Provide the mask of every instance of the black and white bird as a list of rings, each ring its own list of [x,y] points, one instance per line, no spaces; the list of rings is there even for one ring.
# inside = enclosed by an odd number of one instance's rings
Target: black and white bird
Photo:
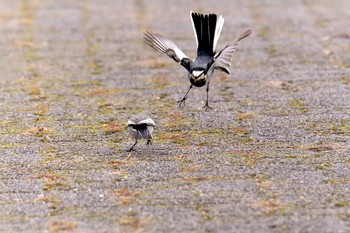
[[[155,126],[155,122],[154,121],[149,115],[144,112],[131,116],[127,123],[127,129],[131,137],[135,138],[135,142],[132,147],[128,150],[129,152],[133,150],[134,146],[138,143],[138,139],[143,138],[147,139],[147,145],[152,144],[151,139],[153,138],[152,134]]]
[[[206,89],[207,93],[206,104],[202,107],[206,109],[211,108],[208,103],[209,95],[209,86],[214,70],[220,70],[230,75],[229,67],[230,68],[234,51],[237,50],[238,42],[251,34],[253,30],[249,29],[232,41],[217,54],[215,50],[224,22],[222,15],[218,16],[215,14],[208,14],[206,15],[192,12],[190,12],[192,24],[197,43],[197,58],[193,61],[185,54],[170,40],[165,36],[147,31],[144,34],[144,39],[145,43],[159,52],[168,56],[184,67],[189,73],[188,77],[191,84],[187,92],[183,98],[178,101],[179,106],[184,105],[189,93],[193,86],[197,87],[201,87],[207,84]]]

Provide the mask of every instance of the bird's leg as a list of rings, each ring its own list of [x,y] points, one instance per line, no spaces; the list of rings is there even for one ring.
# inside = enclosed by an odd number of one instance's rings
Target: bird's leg
[[[130,152],[135,150],[133,149],[136,144],[138,143],[137,139],[135,139],[135,142],[133,146],[128,150],[126,151]]]
[[[188,94],[192,88],[192,84],[191,84],[188,90],[185,95],[181,100],[177,101],[179,103],[179,107],[181,107],[182,103],[185,107],[185,102],[187,98]]]
[[[204,107],[206,112],[208,109],[212,109],[212,107],[210,107],[208,103],[209,101],[209,83],[208,81],[206,90],[207,94],[206,103],[203,107],[203,109]]]
[[[148,139],[146,145],[147,145],[151,144],[152,146],[152,143],[150,139]]]

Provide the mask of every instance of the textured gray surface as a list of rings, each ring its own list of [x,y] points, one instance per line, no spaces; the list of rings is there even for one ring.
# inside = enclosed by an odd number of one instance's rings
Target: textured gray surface
[[[349,1],[273,1],[177,1],[176,5],[163,1],[54,1],[0,1],[0,72],[0,151],[0,232],[288,232],[350,232],[350,167],[349,150],[350,122],[349,114],[350,96],[350,62]],[[213,111],[204,112],[205,89],[195,89],[190,95],[184,108],[177,108],[176,100],[182,97],[189,86],[186,71],[170,59],[157,53],[142,43],[142,31],[151,30],[169,36],[190,58],[195,56],[195,44],[189,16],[189,10],[222,13],[226,21],[217,48],[221,48],[244,29],[253,28],[254,34],[240,43],[229,77],[217,72],[211,83],[210,100]],[[143,140],[133,153],[125,152],[134,142],[127,134],[125,126],[130,114],[146,109],[151,111],[157,125],[152,146],[146,146]]]

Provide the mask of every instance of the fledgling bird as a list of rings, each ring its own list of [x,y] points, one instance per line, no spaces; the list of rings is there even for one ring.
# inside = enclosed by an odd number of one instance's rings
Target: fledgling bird
[[[151,139],[153,138],[152,134],[155,126],[155,123],[153,119],[147,114],[143,112],[138,114],[131,116],[127,123],[127,129],[131,137],[135,138],[135,142],[132,147],[128,150],[129,152],[133,150],[134,146],[138,143],[138,139],[143,138],[147,139],[147,145],[152,144]]]
[[[206,90],[207,94],[206,103],[202,108],[211,109],[208,103],[209,95],[209,86],[214,70],[220,70],[230,75],[229,67],[230,68],[234,51],[237,50],[238,42],[251,34],[252,30],[250,29],[241,34],[240,36],[233,40],[218,53],[215,50],[224,22],[222,15],[218,16],[215,14],[208,14],[208,15],[191,12],[190,13],[193,28],[197,43],[197,58],[193,61],[186,55],[170,40],[165,36],[147,31],[144,34],[144,39],[145,43],[159,52],[168,56],[184,67],[189,73],[190,86],[184,97],[178,101],[179,106],[184,105],[189,93],[193,86],[200,87],[204,86],[206,83]]]

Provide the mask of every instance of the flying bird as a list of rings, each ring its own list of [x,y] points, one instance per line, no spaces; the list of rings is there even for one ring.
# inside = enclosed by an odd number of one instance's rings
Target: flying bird
[[[135,138],[135,142],[133,145],[128,151],[131,152],[138,142],[138,139],[143,138],[147,139],[147,145],[152,144],[151,139],[153,138],[152,134],[155,126],[155,122],[154,121],[149,115],[144,112],[131,116],[127,123],[127,129],[131,137]]]
[[[215,14],[204,14],[196,13],[191,11],[190,13],[193,29],[197,43],[197,58],[193,61],[183,52],[169,39],[163,35],[146,31],[144,34],[144,42],[148,45],[159,52],[168,56],[184,67],[189,73],[188,77],[190,82],[190,86],[184,97],[178,101],[179,106],[184,105],[189,93],[193,86],[198,87],[203,87],[206,83],[206,88],[207,96],[205,105],[202,107],[207,110],[212,108],[209,105],[209,86],[214,70],[218,70],[230,74],[229,68],[230,68],[234,51],[237,50],[238,42],[251,34],[253,30],[249,29],[233,40],[219,52],[215,51],[216,47],[224,22],[222,15],[218,16]]]

